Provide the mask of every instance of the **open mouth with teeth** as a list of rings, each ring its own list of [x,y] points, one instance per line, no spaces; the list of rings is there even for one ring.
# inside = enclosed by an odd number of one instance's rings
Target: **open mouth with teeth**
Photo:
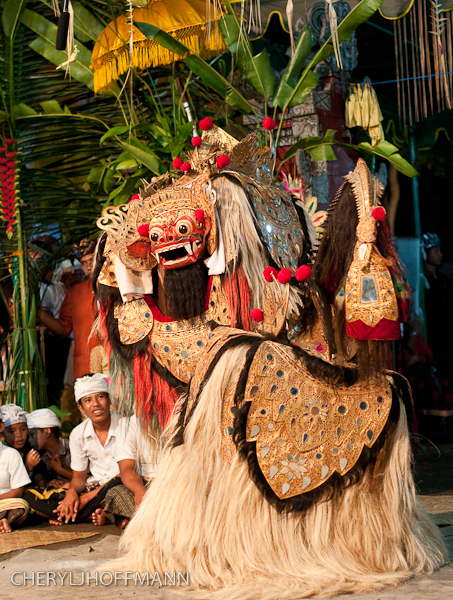
[[[153,249],[152,252],[160,265],[167,269],[179,268],[193,263],[197,261],[203,249],[203,245],[202,240],[197,240],[192,237],[190,240],[183,240],[174,244],[162,245]]]

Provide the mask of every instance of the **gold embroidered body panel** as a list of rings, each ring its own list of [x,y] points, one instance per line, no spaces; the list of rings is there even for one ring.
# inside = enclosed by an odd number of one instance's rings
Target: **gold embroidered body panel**
[[[260,338],[260,335],[238,329],[226,327],[219,327],[212,333],[204,353],[201,357],[197,365],[196,371],[190,387],[190,394],[186,411],[186,419],[189,414],[200,391],[201,385],[205,378],[207,372],[218,351],[230,340],[234,338],[243,336]],[[231,463],[236,453],[236,448],[232,439],[234,415],[234,397],[237,385],[242,372],[242,367],[245,361],[245,355],[244,360],[233,383],[227,391],[222,403],[221,430],[222,428],[222,452],[227,461]]]
[[[347,322],[352,323],[358,320],[371,327],[375,327],[383,318],[392,321],[398,321],[398,306],[392,278],[384,258],[372,251],[366,267],[357,255],[360,248],[355,251],[354,260],[348,273],[345,286],[345,314]]]
[[[152,312],[144,299],[139,299],[126,302],[115,307],[114,312],[114,316],[118,321],[118,327],[121,343],[127,345],[136,343],[147,336],[152,330],[154,322]]]
[[[249,373],[244,398],[244,402],[251,401],[246,430],[247,442],[256,441],[256,453],[260,468],[267,482],[279,499],[286,499],[317,488],[335,471],[344,476],[357,462],[364,445],[371,447],[381,433],[387,421],[392,402],[391,387],[384,376],[352,387],[334,386],[315,379],[293,355],[291,348],[271,342],[264,342],[254,357]]]

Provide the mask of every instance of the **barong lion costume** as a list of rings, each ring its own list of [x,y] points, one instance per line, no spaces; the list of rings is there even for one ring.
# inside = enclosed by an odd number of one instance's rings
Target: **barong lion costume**
[[[251,329],[250,308],[264,302],[267,292],[262,276],[263,269],[270,264],[278,268],[296,268],[309,260],[316,233],[312,224],[288,193],[271,183],[276,153],[273,148],[258,149],[256,132],[239,142],[215,125],[203,133],[202,144],[192,152],[181,177],[171,180],[168,174],[144,184],[144,188],[126,205],[106,208],[97,224],[104,232],[98,245],[94,281],[100,308],[98,325],[101,335],[107,342],[112,386],[111,393],[117,411],[126,415],[134,412],[156,438],[167,421],[180,394],[186,391],[200,357],[205,353],[211,334],[210,323]],[[295,314],[299,311],[300,297],[294,286],[290,292],[289,310]]]
[[[123,555],[107,567],[114,571],[191,572],[191,590],[196,598],[250,600],[295,599],[317,594],[327,597],[340,593],[373,590],[398,583],[419,572],[430,573],[445,562],[447,554],[438,531],[417,502],[411,470],[411,455],[405,403],[411,404],[408,384],[400,375],[386,370],[386,340],[397,337],[404,294],[402,275],[383,217],[385,213],[379,202],[383,188],[360,159],[354,172],[349,174],[334,203],[313,269],[305,311],[290,332],[292,346],[285,340],[283,314],[278,308],[287,296],[278,290],[261,305],[265,315],[260,327],[265,335],[220,326],[214,330],[192,380],[188,396],[181,401],[169,427],[171,436],[156,478],[121,540]]]

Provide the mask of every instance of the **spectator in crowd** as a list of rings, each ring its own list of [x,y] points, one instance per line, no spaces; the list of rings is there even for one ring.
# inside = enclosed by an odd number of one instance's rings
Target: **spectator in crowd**
[[[85,520],[91,517],[92,513],[103,504],[107,491],[116,485],[120,485],[119,469],[117,464],[115,444],[117,434],[119,417],[114,413],[110,413],[110,401],[108,393],[108,385],[105,377],[100,374],[94,374],[77,379],[75,383],[75,395],[80,411],[88,417],[72,431],[70,437],[71,467],[73,472],[69,488],[64,499],[60,502],[56,510],[59,523],[66,523]],[[88,475],[90,471],[93,480],[88,484],[92,489],[87,494],[82,495],[87,485]]]
[[[453,301],[453,292],[451,284],[447,276],[440,272],[443,256],[438,235],[433,233],[427,233],[422,236],[422,249],[424,261],[425,289],[425,305],[427,332],[427,342],[434,354],[434,365],[442,375],[449,373],[453,359],[453,346],[452,342],[453,330],[453,315],[452,311]]]
[[[420,429],[431,439],[437,442],[447,442],[453,439],[453,382],[451,372],[451,366],[453,362],[453,315],[452,311],[453,301],[453,291],[450,281],[447,276],[440,271],[443,258],[438,235],[433,233],[427,233],[422,236],[422,250],[424,261],[425,289],[425,308],[427,332],[427,342],[434,356],[429,387],[425,385],[423,391],[425,403],[424,412],[427,430]]]
[[[47,408],[34,410],[27,418],[27,422],[29,431],[29,440],[32,448],[38,452],[40,456],[40,461],[45,467],[45,471],[43,475],[45,479],[46,487],[61,488],[71,480],[72,476],[69,442],[68,439],[60,438],[60,434],[61,422],[55,413],[51,410]]]
[[[119,468],[122,485],[114,487],[107,492],[105,500],[105,507],[96,509],[93,514],[93,521],[95,525],[103,525],[108,521],[114,523],[119,518],[121,522],[121,528],[124,528],[141,502],[146,491],[146,486],[150,484],[156,475],[159,456],[159,446],[156,440],[143,432],[134,414],[131,418],[120,418],[116,442],[116,456]]]
[[[39,272],[40,280],[40,306],[39,315],[48,315],[55,320],[58,316],[67,290],[62,283],[54,283],[53,278],[54,265],[50,262],[57,246],[57,241],[47,235],[48,239],[35,239],[30,241],[29,255]],[[44,338],[44,361],[47,384],[47,395],[50,404],[58,404],[61,391],[63,387],[64,374],[66,369],[67,358],[69,353],[70,340],[48,327],[42,318],[40,322],[48,328],[43,330]]]
[[[22,498],[25,486],[31,483],[23,462],[19,452],[13,448],[0,443],[0,533],[11,533],[13,525],[16,527],[23,523],[29,511],[29,506]],[[2,419],[0,422],[0,432],[4,430],[5,424]]]
[[[60,336],[69,336],[73,331],[74,341],[74,351],[73,360],[74,378],[76,379],[91,371],[90,364],[90,359],[93,349],[103,344],[95,335],[91,337],[91,332],[97,311],[94,296],[94,292],[90,277],[93,266],[96,242],[92,240],[81,240],[80,263],[86,279],[70,288],[61,307],[58,320],[48,315],[39,313],[40,318],[46,326]]]
[[[6,445],[17,450],[24,463],[29,476],[32,477],[35,483],[40,486],[44,484],[44,480],[42,476],[42,471],[38,466],[40,459],[39,453],[30,446],[28,439],[28,432],[27,419],[28,413],[19,406],[14,404],[5,404],[0,407],[0,419],[4,424],[3,436]]]

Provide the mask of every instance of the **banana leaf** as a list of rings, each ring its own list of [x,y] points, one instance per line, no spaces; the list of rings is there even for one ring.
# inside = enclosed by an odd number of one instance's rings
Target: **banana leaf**
[[[235,13],[232,9],[228,0],[223,1],[229,14],[220,18],[220,28],[225,41],[232,54],[236,54],[237,58],[237,63],[246,80],[251,84],[254,89],[266,99],[271,98],[274,92],[275,78],[271,65],[269,57],[266,49],[254,56],[250,42],[244,29],[239,22]]]
[[[3,30],[5,34],[8,38],[12,35],[18,24],[22,10],[23,10],[28,2],[28,0],[7,0],[3,6],[2,15],[2,22]]]
[[[305,68],[292,94],[288,94],[287,88],[283,88],[281,96],[284,104],[278,104],[283,111],[289,106],[293,106],[299,103],[297,99],[304,96],[305,89],[309,88],[313,89],[314,80],[313,75],[313,69],[321,62],[335,53],[332,43],[332,37],[329,38],[313,57]],[[348,41],[353,33],[358,27],[369,19],[379,8],[384,0],[361,0],[341,22],[338,26],[338,35],[339,41]]]
[[[24,9],[20,16],[20,21],[40,36],[30,43],[30,47],[39,54],[46,58],[51,63],[58,66],[68,60],[68,56],[66,52],[62,51],[57,51],[55,47],[57,31],[57,26],[41,15],[28,9]],[[94,90],[94,79],[93,72],[89,67],[91,59],[91,53],[79,40],[75,40],[79,53],[75,61],[71,63],[71,77],[85,84],[90,90]]]
[[[180,56],[185,56],[182,60],[192,71],[197,76],[201,78],[203,82],[209,86],[223,97],[231,106],[248,114],[256,112],[253,106],[219,73],[210,65],[197,54],[192,53],[191,49],[162,30],[148,23],[138,22],[134,22],[135,26],[149,39],[153,39],[167,49]]]
[[[154,174],[159,175],[160,173],[160,162],[155,153],[150,150],[142,145],[133,145],[125,142],[121,142],[122,147],[127,151],[142,164],[149,168]]]
[[[336,157],[332,150],[332,146],[336,146],[350,149],[384,158],[400,172],[409,177],[415,177],[419,174],[414,167],[400,155],[396,146],[384,140],[373,148],[368,142],[363,142],[357,145],[340,142],[334,140],[335,130],[327,130],[324,138],[318,137],[312,137],[301,140],[289,148],[285,154],[282,164],[286,161],[295,156],[298,150],[302,149],[308,152],[314,160],[336,160]]]
[[[286,67],[279,84],[273,102],[273,106],[283,106],[286,100],[296,86],[301,69],[303,64],[308,57],[312,46],[312,32],[310,27],[305,27],[301,33],[298,39],[293,56]]]

